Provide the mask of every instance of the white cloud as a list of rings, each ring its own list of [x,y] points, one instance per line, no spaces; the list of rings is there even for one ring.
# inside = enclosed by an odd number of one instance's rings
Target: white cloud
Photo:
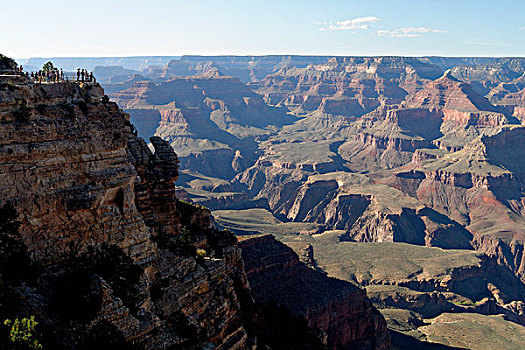
[[[519,27],[518,30],[523,31],[525,30],[525,26],[521,26],[523,27]]]
[[[320,30],[340,31],[345,30],[355,30],[360,29],[362,30],[371,28],[371,24],[380,21],[380,18],[376,17],[361,17],[359,18],[351,19],[337,22],[333,23],[325,22],[321,24],[325,27],[320,28]]]
[[[426,33],[443,33],[447,31],[423,27],[408,27],[406,28],[400,28],[392,30],[378,30],[377,33],[380,36],[386,37],[407,38],[422,37]]]

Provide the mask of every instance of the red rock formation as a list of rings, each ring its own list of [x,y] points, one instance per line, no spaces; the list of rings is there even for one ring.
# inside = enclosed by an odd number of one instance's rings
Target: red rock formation
[[[415,60],[398,57],[366,58],[356,57],[339,57],[331,59],[324,64],[313,65],[303,68],[285,68],[252,85],[257,91],[264,94],[267,102],[274,105],[283,104],[300,113],[318,111],[327,114],[351,116],[358,116],[369,112],[383,104],[393,104],[401,102],[408,91],[415,91],[422,80],[437,77],[441,72],[438,68]]]
[[[402,105],[412,108],[440,108],[443,112],[443,121],[450,121],[460,124],[478,125],[497,126],[511,123],[511,120],[503,114],[503,110],[492,105],[489,100],[479,94],[468,84],[460,81],[454,78],[448,70],[443,77],[427,84],[425,88],[407,97]]]
[[[318,111],[327,114],[351,116],[358,116],[369,112],[381,105],[388,105],[400,103],[408,92],[416,91],[424,80],[437,78],[441,74],[441,70],[436,67],[411,58],[393,57],[338,57],[328,60],[325,64],[310,65],[304,68],[285,68],[251,85],[257,91],[265,95],[266,101],[273,105],[284,104],[299,113]]]

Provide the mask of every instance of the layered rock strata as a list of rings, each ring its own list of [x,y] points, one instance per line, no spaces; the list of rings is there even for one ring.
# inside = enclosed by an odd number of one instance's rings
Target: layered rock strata
[[[248,279],[256,301],[264,303],[274,299],[279,304],[288,307],[292,313],[304,317],[310,326],[317,328],[325,333],[327,346],[331,349],[389,349],[389,338],[384,319],[371,304],[363,290],[343,281],[327,277],[321,273],[310,268],[300,262],[298,257],[291,248],[275,240],[273,236],[268,235],[242,241],[240,245]]]
[[[106,281],[102,271],[94,293],[100,293],[102,303],[91,323],[68,330],[73,338],[60,338],[68,348],[76,348],[82,339],[78,331],[109,323],[130,344],[147,349],[165,349],[175,346],[190,347],[188,337],[218,349],[234,349],[244,347],[247,337],[239,312],[235,285],[247,288],[240,253],[231,234],[217,231],[211,227],[210,212],[178,201],[175,195],[174,181],[178,178],[178,159],[170,145],[158,138],[150,139],[156,153],[151,151],[143,140],[133,135],[128,116],[120,111],[115,103],[104,101],[102,88],[96,84],[74,84],[64,83],[39,85],[26,82],[14,85],[5,84],[0,92],[0,118],[2,125],[0,164],[1,201],[15,206],[21,223],[19,236],[41,269],[41,283],[21,291],[26,309],[44,319],[43,324],[58,322],[51,313],[53,296],[46,285],[55,279],[57,269],[71,268],[71,260],[91,254],[90,247],[117,247],[141,272],[137,286],[129,285],[129,290],[138,290],[133,303],[119,295],[114,281]],[[177,239],[183,232],[193,238],[196,245],[215,258],[196,259],[194,255],[172,249],[162,241]],[[185,336],[181,322],[195,328],[196,332]],[[172,324],[175,317],[180,324]]]

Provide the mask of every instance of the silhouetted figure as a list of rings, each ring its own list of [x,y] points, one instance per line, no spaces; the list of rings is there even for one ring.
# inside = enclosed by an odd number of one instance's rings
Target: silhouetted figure
[[[77,81],[80,81],[80,70],[81,69],[77,68]]]
[[[94,82],[94,77],[93,72],[90,72],[89,76],[89,80],[90,82]]]
[[[63,82],[64,78],[64,74],[62,68],[60,70],[60,80],[62,80]]]
[[[83,68],[81,71],[81,81],[84,82],[85,77],[85,73]]]

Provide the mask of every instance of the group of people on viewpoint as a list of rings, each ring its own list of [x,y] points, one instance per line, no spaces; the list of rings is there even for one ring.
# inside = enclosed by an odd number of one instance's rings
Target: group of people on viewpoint
[[[62,69],[54,68],[50,70],[40,70],[37,72],[31,72],[30,76],[35,82],[40,83],[46,82],[47,83],[56,83],[66,81],[89,82],[96,82],[96,78],[94,77],[93,72],[89,72],[85,69],[78,68],[76,74],[76,81],[74,74],[71,78],[65,75]],[[23,72],[22,67],[20,65],[20,71]]]
[[[35,73],[31,72],[30,76],[34,79],[34,81],[39,83],[46,82],[50,83],[51,82],[57,82],[64,81],[64,74],[62,69],[59,70],[56,68],[52,70],[39,70],[39,71]]]
[[[76,75],[77,77],[77,81],[88,82],[96,82],[96,80],[93,74],[93,72],[89,72],[85,69],[77,69]]]

